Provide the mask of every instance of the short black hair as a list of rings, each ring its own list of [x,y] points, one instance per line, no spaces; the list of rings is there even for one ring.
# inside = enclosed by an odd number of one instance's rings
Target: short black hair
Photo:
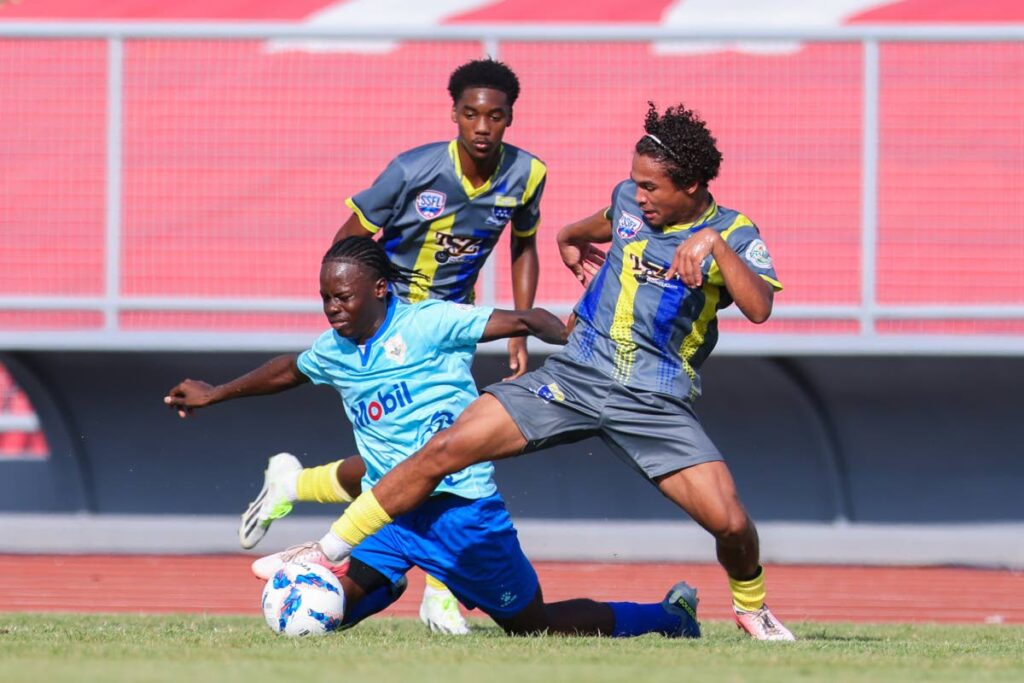
[[[327,251],[322,260],[322,265],[331,262],[347,262],[359,264],[370,270],[379,278],[383,278],[389,282],[410,283],[416,275],[413,271],[393,264],[387,257],[386,253],[379,243],[371,237],[350,236],[336,242]]]
[[[675,185],[680,188],[688,187],[696,182],[706,185],[718,175],[722,155],[716,146],[716,140],[707,128],[705,122],[694,112],[681,104],[666,109],[661,115],[653,102],[648,102],[649,108],[645,118],[644,130],[648,133],[636,143],[635,151],[639,154],[653,158],[661,162]]]
[[[454,103],[457,103],[465,90],[471,88],[485,88],[497,90],[504,93],[507,97],[508,107],[512,107],[519,95],[520,89],[519,81],[515,73],[504,63],[489,58],[467,62],[455,69],[450,76],[448,89]]]

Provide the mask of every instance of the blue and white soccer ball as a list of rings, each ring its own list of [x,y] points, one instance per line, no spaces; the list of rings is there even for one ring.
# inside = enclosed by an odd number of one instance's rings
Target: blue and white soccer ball
[[[276,633],[288,636],[320,636],[339,629],[343,620],[345,600],[341,585],[336,577],[327,569],[317,564],[293,562],[286,564],[271,577],[263,591],[262,606],[267,625]]]

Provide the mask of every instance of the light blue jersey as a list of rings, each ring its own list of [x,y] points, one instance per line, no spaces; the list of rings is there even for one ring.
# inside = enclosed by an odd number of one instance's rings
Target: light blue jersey
[[[391,295],[385,321],[366,345],[359,346],[331,330],[323,333],[308,350],[300,354],[297,367],[315,384],[331,384],[342,396],[347,416],[353,425],[356,444],[367,468],[361,487],[368,491],[393,467],[419,450],[434,434],[452,425],[455,419],[478,395],[470,368],[473,352],[494,309],[433,300],[408,305]],[[492,463],[478,463],[445,478],[435,493],[449,493],[473,500],[496,494]]]

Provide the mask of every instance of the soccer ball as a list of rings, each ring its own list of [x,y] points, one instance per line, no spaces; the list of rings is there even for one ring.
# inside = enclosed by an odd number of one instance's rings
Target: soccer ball
[[[337,578],[327,569],[317,564],[294,562],[286,564],[271,577],[263,591],[262,606],[267,624],[274,632],[288,636],[321,636],[340,628],[344,613],[344,594]]]

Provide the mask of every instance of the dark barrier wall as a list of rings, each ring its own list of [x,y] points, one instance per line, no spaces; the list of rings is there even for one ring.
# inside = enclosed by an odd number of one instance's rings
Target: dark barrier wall
[[[1017,394],[1024,378],[1024,358],[772,358],[720,357],[709,360],[704,373],[705,394],[697,408],[709,432],[726,456],[747,506],[758,520],[830,521],[839,517],[865,522],[1024,521],[1018,495],[1024,488],[1024,426]],[[0,355],[35,403],[54,454],[46,462],[0,462],[0,509],[11,511],[92,511],[102,513],[239,513],[259,488],[266,456],[286,449],[308,464],[319,464],[354,453],[354,443],[337,394],[329,388],[307,386],[276,396],[252,398],[216,406],[180,421],[160,402],[165,391],[184,376],[220,382],[247,371],[271,355],[249,353],[37,352]],[[647,483],[615,457],[596,439],[498,463],[496,477],[514,515],[524,517],[583,519],[671,519],[680,514]],[[474,369],[483,385],[502,377],[505,357],[479,356]]]

